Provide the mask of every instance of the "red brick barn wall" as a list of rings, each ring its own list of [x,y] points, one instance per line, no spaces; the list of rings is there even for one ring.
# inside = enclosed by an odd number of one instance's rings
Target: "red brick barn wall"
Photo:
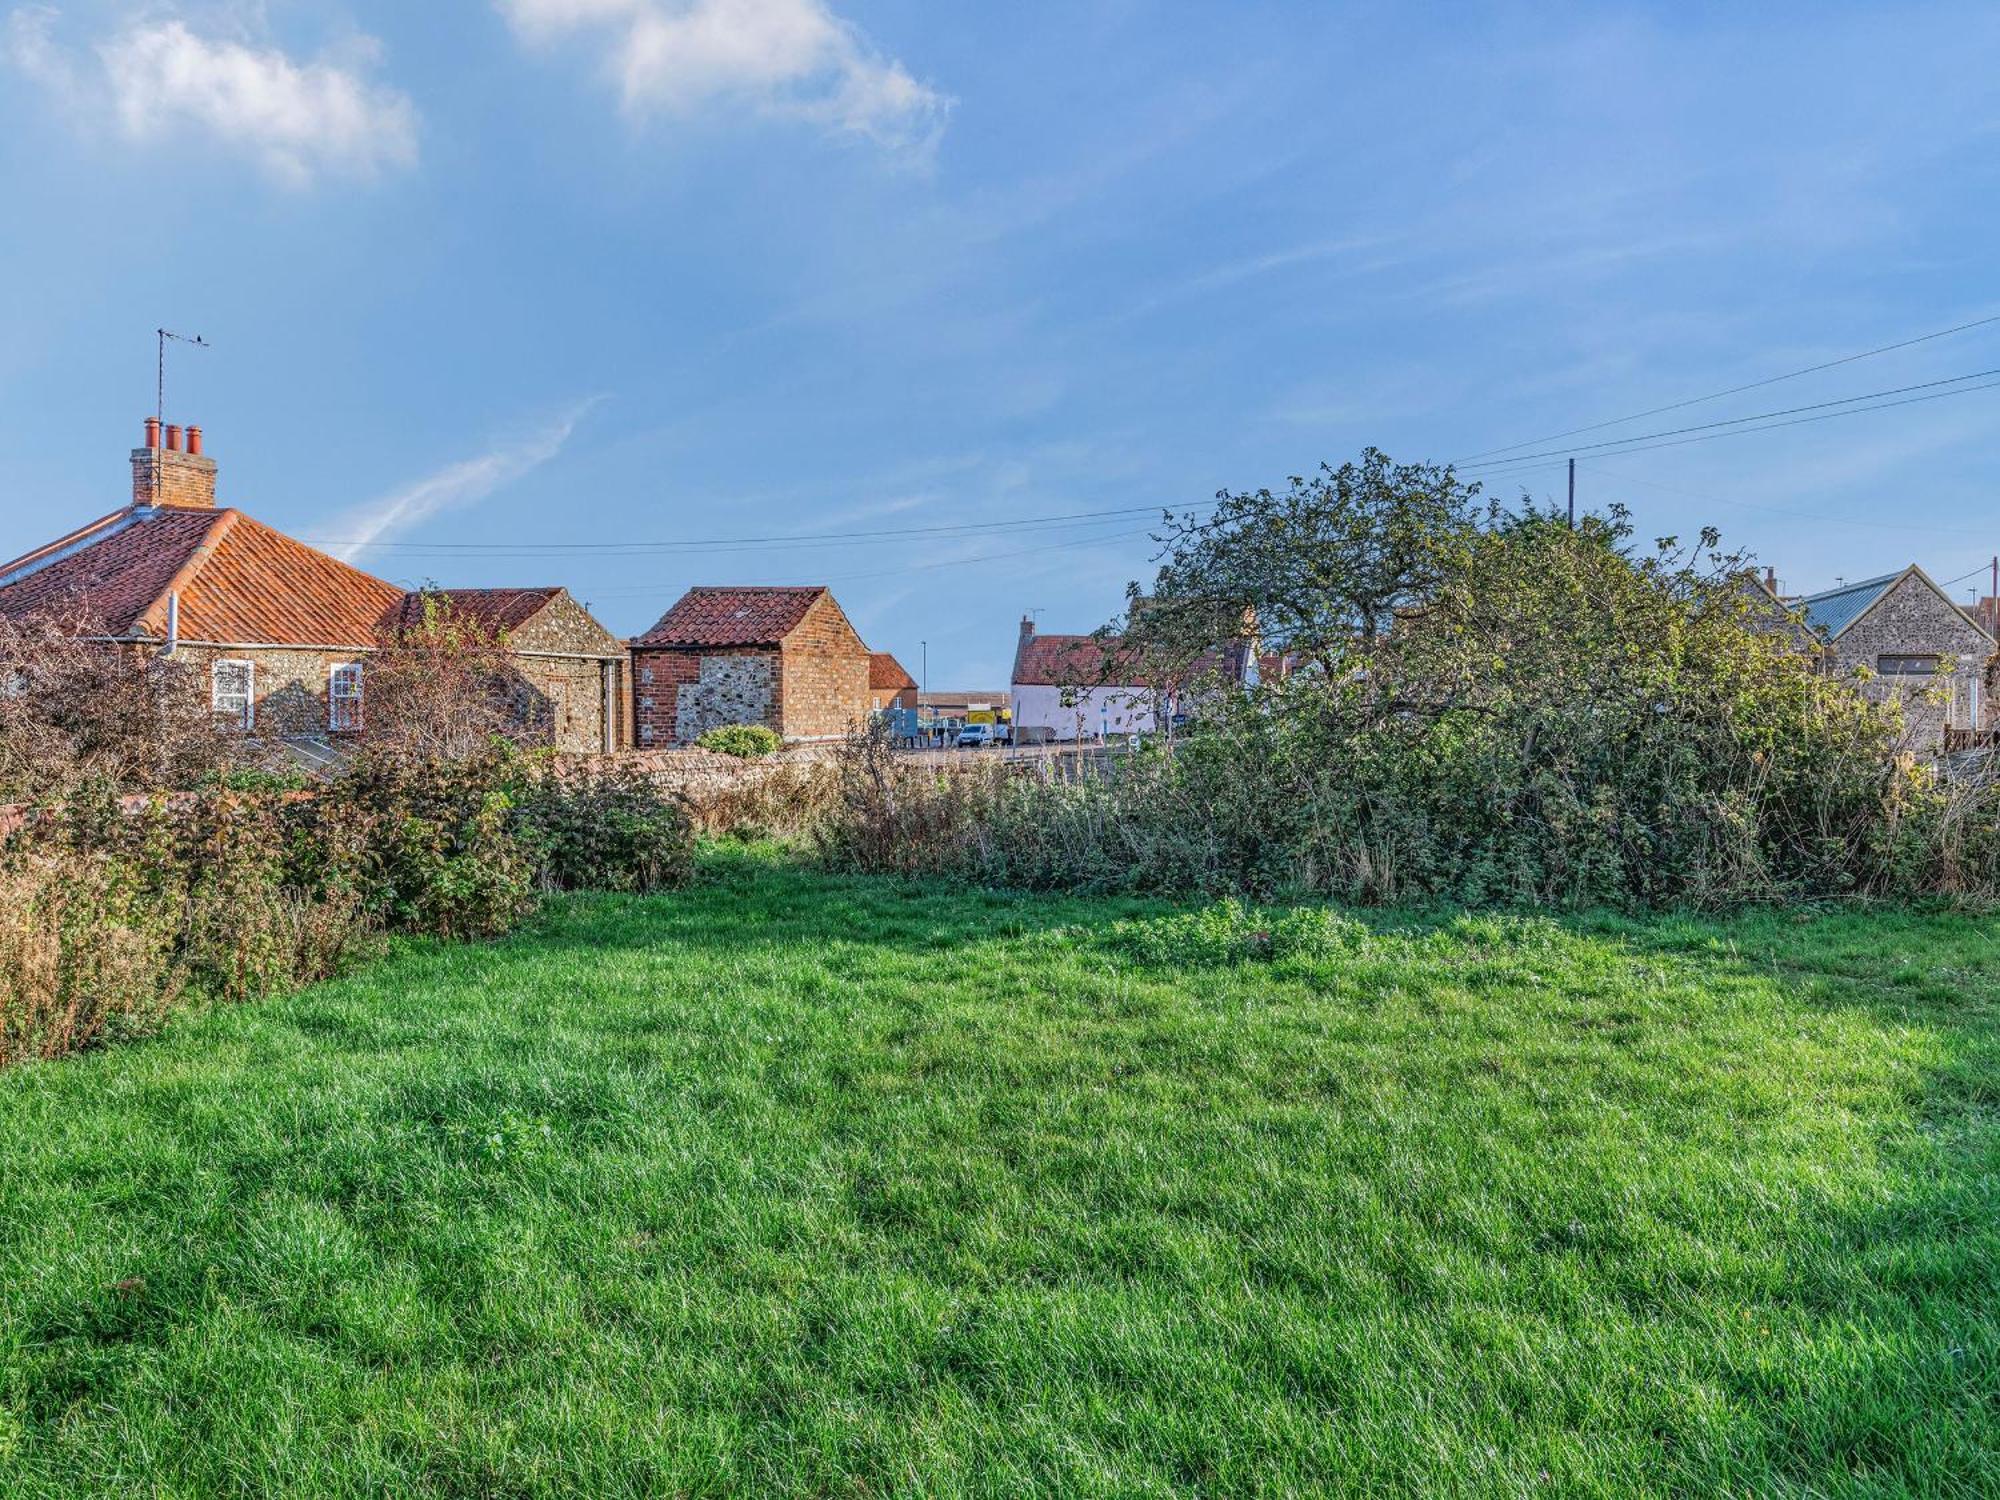
[[[716,648],[707,651],[645,647],[632,651],[635,742],[640,749],[692,742],[709,728],[738,724],[760,724],[781,733],[782,670],[778,651],[749,648]]]
[[[787,739],[821,739],[844,735],[853,724],[865,720],[871,704],[869,651],[830,595],[821,597],[783,642],[783,668],[780,695],[780,733]]]

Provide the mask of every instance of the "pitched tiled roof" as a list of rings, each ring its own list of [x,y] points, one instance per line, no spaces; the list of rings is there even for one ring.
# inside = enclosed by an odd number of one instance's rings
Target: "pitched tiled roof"
[[[400,628],[422,622],[425,599],[436,599],[456,619],[472,622],[495,634],[516,629],[531,619],[562,591],[558,586],[530,588],[432,589],[411,592],[403,596],[395,612],[394,623]]]
[[[1037,634],[1020,638],[1012,678],[1013,684],[1061,686],[1089,686],[1116,681],[1120,668],[1125,665],[1122,649],[1115,637],[1105,640],[1092,635]]]
[[[0,616],[15,620],[44,616],[110,636],[129,636],[221,521],[223,513],[210,509],[163,509],[147,512],[126,508],[0,568]]]
[[[870,677],[869,686],[872,691],[899,692],[919,686],[892,654],[884,652],[870,652]]]
[[[1176,672],[1161,666],[1147,673],[1137,647],[1129,647],[1117,636],[1038,634],[1020,637],[1012,678],[1013,685],[1094,687],[1099,686],[1133,686],[1151,681],[1188,683],[1217,674],[1234,681],[1247,670],[1247,654],[1239,641],[1206,652]],[[1287,675],[1297,664],[1276,652],[1259,655],[1260,678],[1268,680]]]
[[[123,510],[0,570],[0,615],[18,619],[38,615],[82,621],[110,636],[165,638],[168,595],[179,593],[181,639],[232,645],[322,645],[364,647],[374,642],[380,622],[404,592],[231,509],[156,507]]]
[[[1890,574],[1806,597],[1798,602],[1798,607],[1804,614],[1808,625],[1827,639],[1837,636],[1881,597],[1908,570],[1900,570]]]
[[[690,589],[650,630],[632,641],[635,646],[685,647],[776,646],[802,622],[809,609],[828,592],[823,586],[806,587],[698,587]]]

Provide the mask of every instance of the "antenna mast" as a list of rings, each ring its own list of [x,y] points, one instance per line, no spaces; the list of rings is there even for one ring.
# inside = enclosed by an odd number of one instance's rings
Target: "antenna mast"
[[[200,335],[184,336],[161,327],[156,329],[157,341],[156,366],[156,422],[164,429],[164,379],[166,343],[171,340],[206,350],[211,347]],[[159,505],[161,492],[163,460],[156,454],[152,468],[154,506]]]
[[[170,340],[205,349],[212,347],[200,335],[186,336],[162,328],[157,328],[156,391],[156,418],[164,427],[164,359],[166,343]]]

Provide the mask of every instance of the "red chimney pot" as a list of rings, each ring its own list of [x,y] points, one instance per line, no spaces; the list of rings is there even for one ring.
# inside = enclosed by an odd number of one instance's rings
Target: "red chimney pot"
[[[145,421],[145,437],[144,446],[149,449],[156,449],[160,446],[161,438],[161,427],[160,420],[156,417],[147,417]]]
[[[186,451],[191,455],[198,456],[202,455],[202,428],[197,425],[190,425],[186,430]]]
[[[165,429],[165,448],[170,451],[179,451],[181,447],[181,427],[177,424],[168,424]]]

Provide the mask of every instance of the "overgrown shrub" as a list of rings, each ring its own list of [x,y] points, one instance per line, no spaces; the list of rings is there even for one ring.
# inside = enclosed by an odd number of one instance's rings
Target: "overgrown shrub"
[[[69,621],[0,619],[0,802],[56,800],[95,782],[132,792],[185,786],[258,762],[259,752],[243,735],[227,728],[211,713],[203,681],[179,658],[105,645],[89,637],[104,633],[97,621],[81,617]]]
[[[512,817],[514,776],[502,750],[460,760],[418,760],[399,755],[361,755],[338,780],[329,795],[369,822],[363,883],[370,909],[391,928],[457,939],[493,937],[508,930],[535,906],[537,854],[520,836]]]
[[[742,759],[758,758],[776,752],[782,744],[781,736],[764,725],[730,725],[709,729],[699,736],[695,743],[702,748]]]
[[[1621,521],[1592,518],[1576,530],[1533,515],[1507,519],[1467,540],[1444,581],[1383,640],[1263,688],[1212,695],[1189,731],[1098,769],[953,775],[896,758],[878,737],[856,737],[841,752],[840,796],[816,842],[822,860],[841,868],[942,874],[1017,886],[1220,895],[1321,894],[1359,903],[1441,898],[1498,905],[1718,905],[1852,894],[2000,896],[2000,784],[1947,775],[1908,753],[1899,712],[1825,676],[1783,623],[1750,617],[1751,599],[1731,570],[1671,550],[1635,557]]]
[[[50,846],[19,853],[0,868],[0,1065],[61,1055],[104,1041],[143,1034],[155,1028],[181,995],[187,976],[180,950],[178,912],[157,902],[134,867],[116,856]]]
[[[821,760],[770,762],[751,773],[690,797],[686,806],[700,832],[747,841],[808,835],[823,824],[838,792],[836,768]]]
[[[964,867],[984,814],[992,805],[995,775],[1004,775],[1006,767],[988,764],[987,773],[932,769],[898,754],[885,726],[878,721],[850,731],[835,762],[827,814],[810,831],[819,859],[828,867],[866,872],[911,875],[940,873]]]
[[[459,939],[497,936],[526,915],[543,889],[652,890],[687,878],[694,840],[686,813],[671,796],[626,771],[600,767],[560,769],[550,760],[497,747],[466,761],[425,761],[398,754],[362,754],[342,776],[309,792],[211,785],[132,806],[107,779],[89,782],[0,843],[0,1063],[54,1055],[151,1028],[183,997],[234,1002],[336,974],[376,932],[392,930]]]
[[[632,768],[616,762],[593,761],[570,765],[543,760],[525,763],[515,779],[513,822],[535,855],[540,883],[551,889],[649,891],[683,884],[693,871],[694,830],[683,804]]]

